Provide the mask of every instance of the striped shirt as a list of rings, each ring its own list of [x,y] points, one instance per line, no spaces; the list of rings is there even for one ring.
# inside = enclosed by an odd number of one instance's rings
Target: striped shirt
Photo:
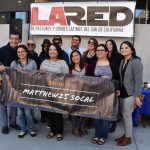
[[[69,69],[67,63],[63,60],[59,60],[55,62],[52,62],[48,60],[44,60],[41,65],[40,68],[40,70],[52,72],[57,73],[69,73]]]

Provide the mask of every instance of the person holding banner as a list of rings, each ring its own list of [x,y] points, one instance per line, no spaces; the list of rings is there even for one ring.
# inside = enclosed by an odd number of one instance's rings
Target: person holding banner
[[[86,72],[88,65],[89,64],[85,64],[82,57],[80,52],[77,50],[75,50],[71,52],[70,58],[71,62],[70,69],[70,73],[76,75],[80,75],[84,76]],[[75,136],[80,137],[83,135],[87,135],[88,133],[86,129],[85,128],[86,121],[87,119],[86,117],[72,116],[71,115],[73,130],[72,128],[72,132]]]
[[[49,59],[43,61],[40,67],[40,70],[52,72],[57,73],[69,73],[69,68],[67,64],[64,60],[60,59],[62,58],[61,53],[61,49],[58,44],[52,43],[50,47],[49,48],[48,55],[49,53]],[[50,130],[47,136],[48,139],[52,138],[55,134],[56,136],[57,141],[61,141],[63,138],[63,115],[61,114],[56,113],[52,112],[49,112],[47,113],[48,117],[48,127],[50,127]]]
[[[111,39],[108,39],[105,43],[106,47],[107,45],[108,51],[108,59],[111,61],[115,61],[117,65],[119,71],[119,69],[120,63],[123,58],[123,57],[118,51],[117,46],[115,41]],[[117,121],[113,121],[110,127],[109,132],[111,133],[115,131],[117,123]],[[119,112],[120,110],[120,104],[119,106]]]
[[[103,78],[112,79],[118,80],[119,76],[119,71],[117,66],[116,68],[116,63],[113,61],[109,61],[107,55],[108,57],[108,49],[105,44],[99,44],[97,47],[96,51],[97,61],[94,62],[90,64],[87,70],[87,71],[86,75],[90,76],[94,76]],[[110,121],[102,119],[95,119],[95,136],[92,140],[91,142],[95,144],[103,145],[108,137],[109,127],[109,125]]]
[[[21,38],[19,33],[17,32],[11,32],[10,35],[9,39],[9,43],[6,45],[0,48],[0,59],[1,63],[0,68],[0,73],[3,73],[5,71],[5,67],[10,67],[12,61],[13,61],[18,58],[17,57],[16,48],[20,41],[20,37]],[[10,107],[3,105],[1,107],[1,111],[2,127],[2,131],[0,131],[4,134],[8,134],[9,132],[9,127],[14,128],[16,130],[20,130],[20,128],[16,122],[17,122],[16,118],[17,112],[16,107]],[[9,114],[8,111],[8,107],[9,109]]]
[[[33,137],[37,136],[36,135],[36,133],[34,129],[34,123],[32,109],[26,108],[24,108],[18,107],[18,112],[19,124],[21,128],[21,131],[18,136],[19,138],[23,138],[26,134],[28,132],[30,132],[30,135]],[[37,70],[37,66],[35,61],[31,59],[28,58],[28,52],[29,54],[27,47],[24,45],[19,45],[17,48],[17,53],[18,59],[12,62],[11,64],[11,68],[18,69],[22,69],[26,71],[30,72],[34,70]]]
[[[94,38],[90,38],[88,41],[88,50],[83,53],[83,58],[85,63],[90,64],[97,61],[96,53],[96,49],[98,44],[98,41]],[[88,118],[86,124],[87,128],[89,128],[90,129],[94,127],[94,119],[92,118]]]
[[[135,106],[141,107],[142,104],[139,97],[140,97],[141,93],[142,80],[143,72],[143,66],[141,61],[139,57],[137,55],[136,57],[136,52],[134,46],[128,41],[123,41],[120,46],[121,54],[122,54],[124,58],[121,62],[119,70],[120,76],[120,94],[121,100],[120,98],[121,104],[121,110],[123,118],[124,124],[124,134],[119,138],[115,139],[115,142],[116,140],[118,146],[125,146],[131,144],[132,132],[132,125],[133,127],[132,118],[132,114],[134,110]]]

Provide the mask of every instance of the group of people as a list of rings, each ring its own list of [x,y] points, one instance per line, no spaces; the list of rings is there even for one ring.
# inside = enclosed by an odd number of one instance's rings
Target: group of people
[[[141,93],[140,90],[142,83],[142,79],[143,69],[141,59],[137,56],[133,44],[128,41],[121,42],[119,54],[115,41],[111,39],[107,40],[104,44],[100,43],[94,38],[90,38],[88,41],[87,51],[86,49],[80,47],[81,37],[77,35],[72,36],[71,45],[68,49],[64,50],[61,47],[63,42],[61,36],[55,36],[52,41],[52,42],[48,39],[44,39],[41,46],[42,50],[39,55],[35,52],[36,44],[33,40],[28,40],[26,44],[27,45],[19,44],[20,38],[19,34],[14,32],[10,34],[10,40],[8,44],[0,48],[0,72],[5,71],[5,67],[17,68],[23,69],[30,72],[30,71],[37,70],[48,71],[56,73],[67,73],[84,76],[84,75],[102,78],[113,79],[118,80],[119,86],[116,90],[116,94],[118,97],[120,104],[121,115],[122,115],[124,126],[124,134],[119,138],[115,139],[118,146],[124,146],[132,143],[132,113],[135,107],[136,106],[141,107],[142,104],[139,97]],[[21,130],[18,136],[19,138],[23,138],[28,131],[32,137],[36,136],[36,132],[34,126],[34,113],[33,109],[17,107],[19,108],[9,107],[9,115],[7,112],[7,106],[1,106],[1,118],[3,122],[2,133],[7,134],[9,133],[9,126],[17,130]],[[41,121],[43,122],[47,121],[47,126],[49,127],[49,131],[47,135],[48,139],[55,137],[59,141],[63,140],[63,132],[64,126],[63,119],[63,115],[58,113],[41,111]],[[111,125],[115,125],[117,122],[111,122],[107,120],[101,119],[94,119],[95,135],[90,142],[101,145],[105,143],[108,137],[109,130]],[[70,116],[72,124],[72,132],[75,136],[80,137],[89,133],[86,128],[86,125],[88,118],[80,116]],[[16,121],[16,117],[18,115],[19,125],[17,125]]]

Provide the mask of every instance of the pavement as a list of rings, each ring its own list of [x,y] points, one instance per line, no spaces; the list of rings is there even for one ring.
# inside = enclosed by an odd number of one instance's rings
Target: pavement
[[[150,121],[146,120],[146,127],[141,123],[140,122],[139,127],[134,127],[133,130],[133,135],[132,144],[127,146],[121,147],[117,146],[114,140],[116,138],[121,136],[123,132],[123,126],[121,121],[117,125],[116,131],[113,133],[109,134],[109,138],[108,139],[104,145],[99,145],[93,144],[90,142],[92,138],[94,135],[94,129],[87,130],[89,134],[83,137],[75,137],[72,133],[71,123],[66,122],[66,118],[65,117],[64,134],[64,139],[61,141],[56,141],[55,137],[51,139],[47,139],[46,137],[48,130],[46,127],[46,123],[41,123],[40,120],[40,112],[36,110],[35,116],[39,121],[39,123],[34,125],[37,132],[37,136],[35,137],[31,137],[30,134],[25,135],[25,137],[19,140],[18,136],[17,136],[19,132],[11,128],[10,129],[10,133],[6,135],[5,135],[0,132],[0,150],[149,150],[150,148]]]

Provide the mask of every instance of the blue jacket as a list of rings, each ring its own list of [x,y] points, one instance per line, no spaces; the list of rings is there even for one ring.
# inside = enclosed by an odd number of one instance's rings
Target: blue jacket
[[[16,49],[14,49],[11,47],[10,46],[9,42],[8,44],[0,48],[0,60],[3,64],[4,66],[9,67],[10,67],[12,61],[17,60],[18,56],[17,58],[17,54]]]

